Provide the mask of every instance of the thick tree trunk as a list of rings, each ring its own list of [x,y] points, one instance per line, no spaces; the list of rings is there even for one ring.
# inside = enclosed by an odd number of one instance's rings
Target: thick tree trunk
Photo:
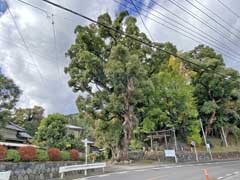
[[[133,131],[135,124],[136,117],[135,116],[134,111],[134,107],[130,102],[132,98],[134,88],[132,79],[129,79],[128,82],[126,90],[126,94],[124,97],[124,108],[125,110],[122,116],[123,128],[123,133],[120,140],[119,144],[114,153],[113,159],[119,161],[129,160],[128,159],[128,151],[129,145],[133,135]]]
[[[205,131],[205,133],[206,137],[209,133],[211,129],[213,123],[215,122],[216,118],[216,111],[212,112],[212,113],[209,119],[208,118],[208,123],[206,128]]]

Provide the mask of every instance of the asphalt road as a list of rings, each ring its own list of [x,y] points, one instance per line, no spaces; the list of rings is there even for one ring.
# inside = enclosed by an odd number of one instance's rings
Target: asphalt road
[[[203,169],[208,169],[209,177],[215,179],[222,179],[228,176],[240,174],[240,161],[229,161],[228,162],[224,162],[202,163],[196,164],[164,165],[160,165],[154,168],[140,169],[130,170],[108,173],[95,176],[88,177],[76,179],[77,180],[205,180],[205,177],[203,173]]]

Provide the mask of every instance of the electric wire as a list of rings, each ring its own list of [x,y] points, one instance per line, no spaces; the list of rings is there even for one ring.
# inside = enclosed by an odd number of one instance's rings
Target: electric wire
[[[237,47],[239,46],[239,44],[226,37],[225,38],[225,33],[216,28],[211,26],[210,24],[209,26],[209,23],[194,13],[183,6],[179,4],[174,0],[169,0],[167,1],[171,3],[183,11],[191,16],[195,19],[197,20],[209,28],[226,40],[229,41],[229,42]]]
[[[240,39],[240,37],[234,33],[232,32],[230,32],[232,31],[220,23],[215,19],[209,15],[204,11],[197,6],[195,4],[188,0],[185,0],[185,1],[195,8],[199,10],[199,11],[205,15],[213,21],[224,29],[227,30],[225,31],[232,35],[239,39]]]
[[[150,38],[151,38],[152,41],[154,41],[153,36],[152,36],[150,31],[146,25],[142,17],[140,12],[137,7],[133,1],[134,0],[130,0],[135,9],[136,9],[137,13],[138,13],[143,25],[148,33]]]
[[[240,61],[239,61],[237,56],[233,55],[224,49],[219,47],[214,44],[208,42],[204,39],[197,37],[197,39],[195,39],[196,37],[196,35],[192,33],[187,31],[188,30],[183,29],[168,21],[147,11],[147,13],[149,13],[154,16],[168,24],[169,24],[175,28],[173,28],[156,20],[144,14],[140,14],[143,16],[161,25],[178,33],[181,34],[186,37],[200,44],[203,42],[200,42],[202,41],[210,45],[213,47],[214,47],[219,50],[225,52],[225,56],[228,57],[234,61],[239,63]],[[136,12],[136,10],[119,1],[115,0],[114,1],[122,6],[131,10],[132,11]],[[178,30],[175,29],[180,29],[180,31]],[[178,23],[177,21],[176,23]],[[189,36],[190,35],[192,36]]]
[[[42,0],[42,1],[47,3],[48,4],[61,9],[70,13],[78,16],[89,21],[109,30],[110,30],[122,35],[135,41],[145,45],[156,49],[165,53],[173,56],[179,59],[180,60],[193,65],[203,70],[207,71],[212,72],[226,78],[227,76],[226,75],[215,71],[211,69],[194,62],[190,60],[185,58],[178,55],[173,54],[170,52],[164,49],[160,48],[152,43],[144,41],[143,40],[126,33],[121,30],[116,29],[105,24],[97,21],[89,17],[78,12],[63,6],[59,4],[57,4],[48,0]]]
[[[42,81],[43,83],[43,79],[44,79],[42,74],[41,71],[40,71],[37,63],[32,55],[32,54],[27,44],[21,31],[20,28],[19,28],[14,16],[11,11],[8,4],[7,0],[4,1],[7,3],[7,8],[10,15],[13,21],[17,31],[27,51],[30,57],[34,63],[36,67],[36,69],[40,77],[40,78]]]

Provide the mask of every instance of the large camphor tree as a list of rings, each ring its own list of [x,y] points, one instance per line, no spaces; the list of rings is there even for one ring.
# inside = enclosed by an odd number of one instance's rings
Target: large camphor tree
[[[111,149],[113,160],[124,160],[128,159],[128,147],[133,135],[133,131],[137,122],[137,115],[136,117],[137,108],[143,104],[145,94],[150,92],[150,87],[152,84],[148,77],[155,73],[159,73],[159,65],[168,59],[169,55],[154,48],[152,48],[123,35],[93,23],[87,26],[77,26],[75,30],[76,36],[75,42],[66,53],[70,60],[69,66],[65,68],[65,72],[70,75],[69,86],[76,92],[81,92],[77,100],[77,105],[80,113],[89,113],[96,122],[96,128],[102,129],[100,135],[96,137],[101,139],[104,144],[108,146],[107,148]],[[123,11],[113,21],[108,14],[104,14],[98,17],[98,21],[118,30],[122,31],[146,42],[152,43],[143,32],[142,34],[136,24],[136,18],[129,16],[127,11]],[[154,45],[172,52],[176,53],[176,48],[169,43],[164,44],[154,43]]]

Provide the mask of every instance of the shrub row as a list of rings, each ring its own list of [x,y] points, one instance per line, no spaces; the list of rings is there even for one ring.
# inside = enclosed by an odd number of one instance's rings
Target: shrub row
[[[31,146],[21,147],[18,149],[17,150],[13,149],[8,149],[5,147],[1,145],[0,146],[0,161],[11,161],[15,162],[22,161],[49,161],[47,160],[56,161],[60,161],[60,160],[64,161],[68,161],[70,160],[75,161],[79,160],[79,151],[73,149],[69,151],[61,151],[57,148],[49,148],[47,151],[42,149],[37,149]]]

